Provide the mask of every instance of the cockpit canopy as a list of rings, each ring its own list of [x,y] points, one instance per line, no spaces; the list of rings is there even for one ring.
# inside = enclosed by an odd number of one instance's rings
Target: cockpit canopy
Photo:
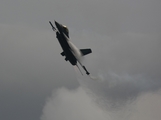
[[[63,29],[63,31],[68,38],[69,38],[69,31],[67,27],[68,26],[62,25]]]

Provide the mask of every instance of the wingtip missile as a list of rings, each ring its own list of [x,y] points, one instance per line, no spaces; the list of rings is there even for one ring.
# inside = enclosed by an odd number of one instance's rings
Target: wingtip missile
[[[49,22],[54,32],[55,30],[56,32],[56,29],[51,22],[50,20]]]
[[[90,74],[85,67],[86,66],[82,66],[86,72],[87,76],[88,75]]]

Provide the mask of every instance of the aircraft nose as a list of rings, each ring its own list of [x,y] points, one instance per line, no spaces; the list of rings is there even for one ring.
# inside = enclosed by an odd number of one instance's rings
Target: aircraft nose
[[[60,28],[61,26],[61,24],[60,24],[56,21],[55,20],[55,24],[57,28]]]

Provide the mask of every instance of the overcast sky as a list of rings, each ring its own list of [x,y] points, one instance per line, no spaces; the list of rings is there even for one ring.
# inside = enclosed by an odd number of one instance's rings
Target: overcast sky
[[[0,3],[0,119],[5,120],[95,120],[153,120],[160,120],[161,102],[161,42],[161,0],[69,0],[1,0]],[[92,75],[100,79],[95,81],[86,76],[81,76],[79,72],[72,67],[69,62],[65,62],[64,58],[60,54],[62,50],[48,22],[55,20],[68,26],[71,40],[78,48],[91,48],[93,53],[85,57],[83,62]]]

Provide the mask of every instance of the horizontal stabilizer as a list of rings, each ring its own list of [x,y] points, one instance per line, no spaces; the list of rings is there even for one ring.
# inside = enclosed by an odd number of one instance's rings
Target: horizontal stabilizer
[[[88,54],[93,52],[92,51],[91,49],[80,49],[81,52],[83,56]]]

